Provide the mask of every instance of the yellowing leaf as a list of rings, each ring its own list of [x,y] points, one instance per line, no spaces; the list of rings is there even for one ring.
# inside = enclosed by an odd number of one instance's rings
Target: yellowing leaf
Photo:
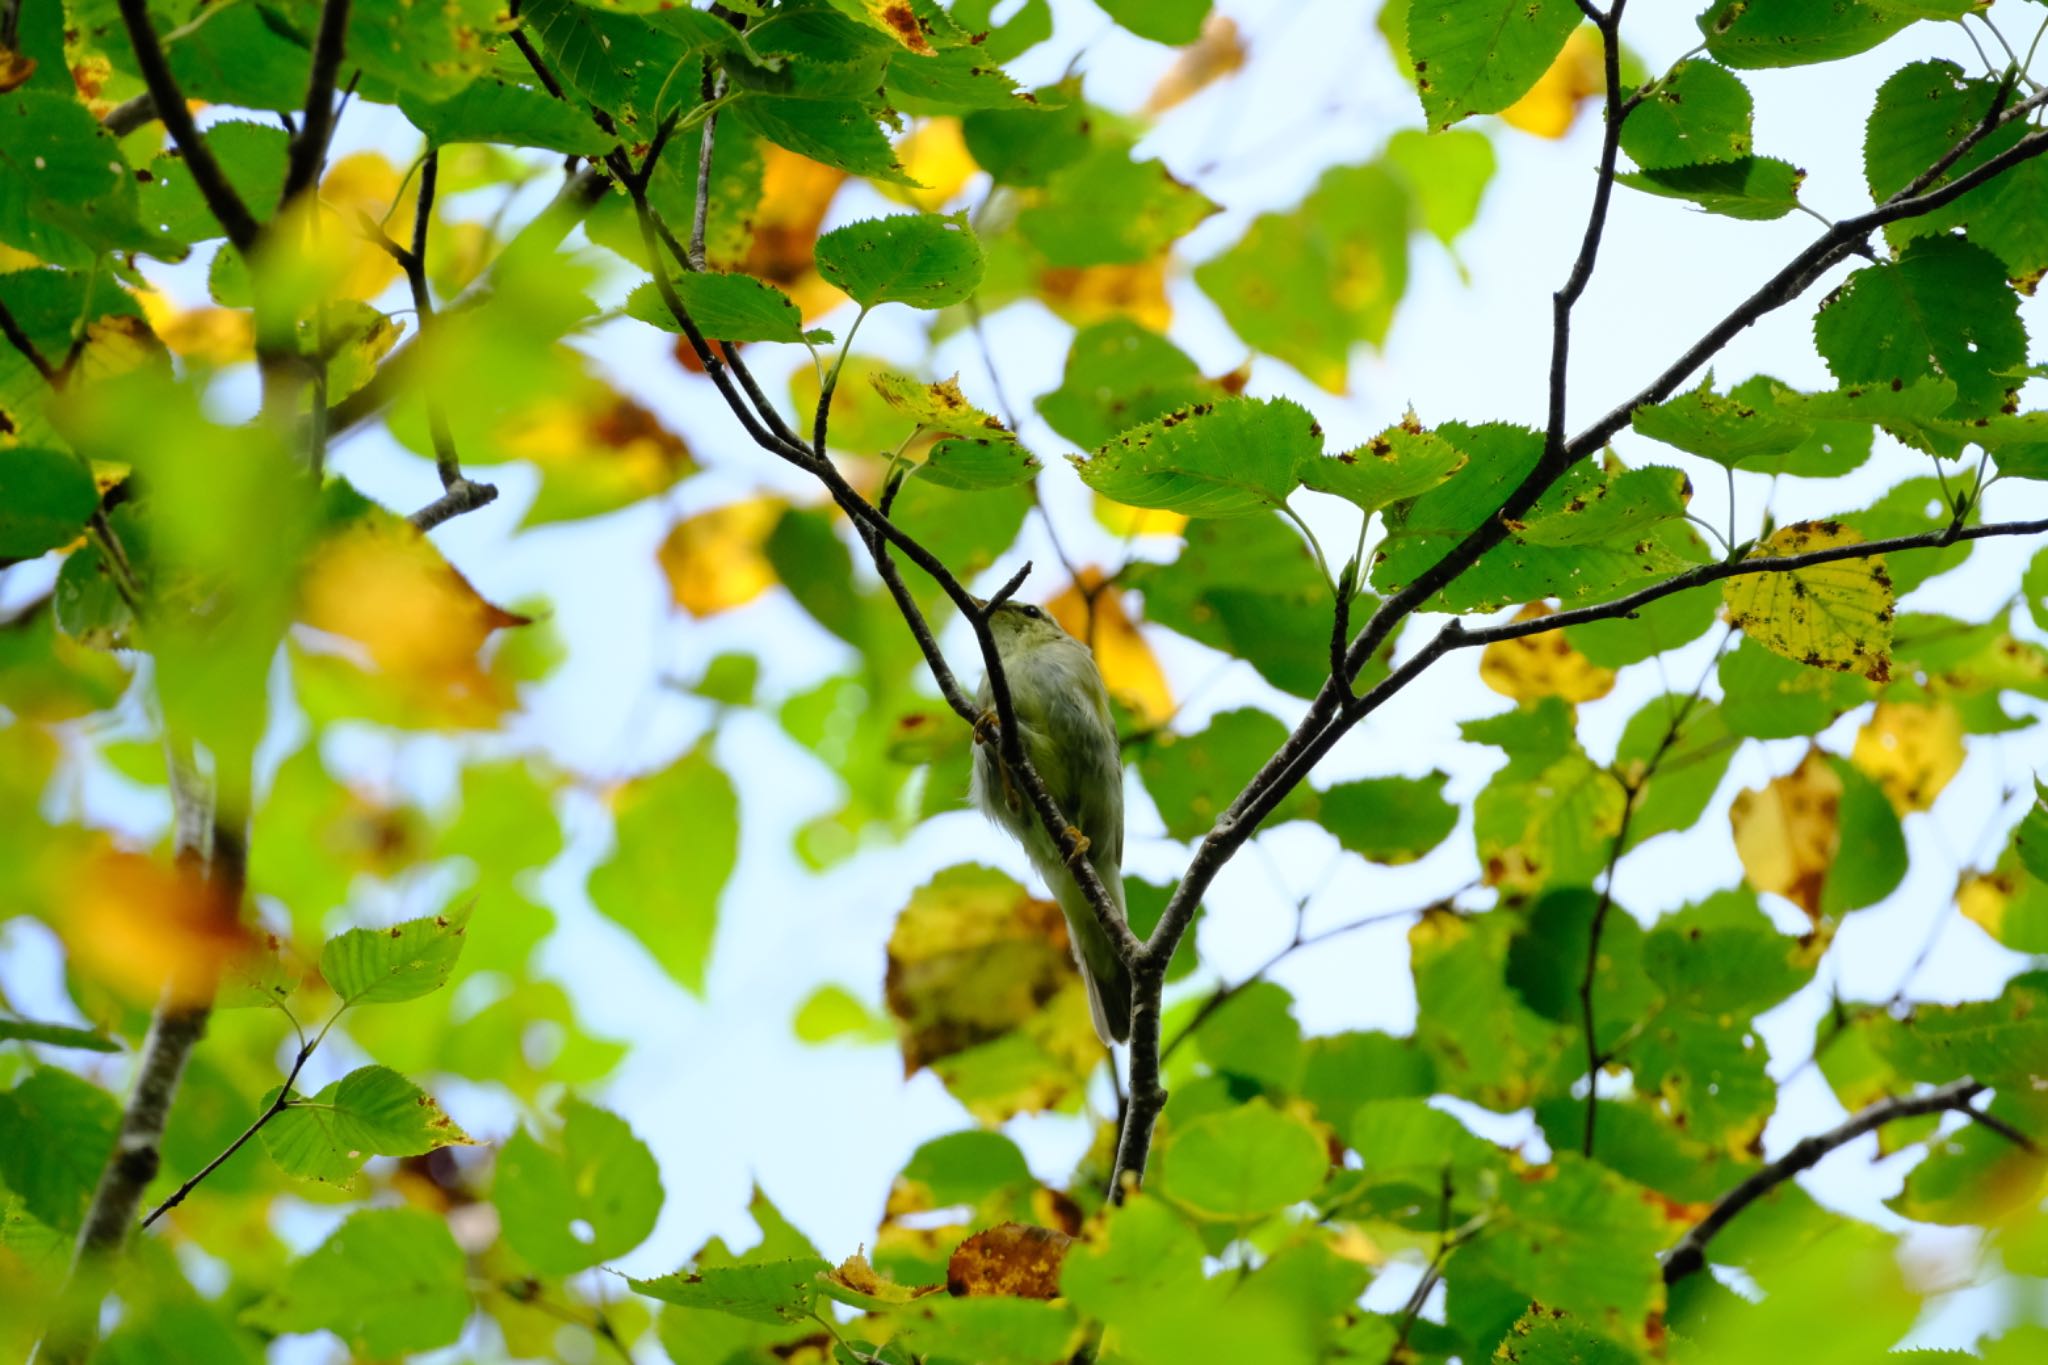
[[[752,238],[746,259],[738,266],[746,273],[782,288],[797,304],[807,323],[846,301],[844,294],[819,276],[814,265],[814,246],[835,194],[846,178],[845,173],[775,145],[764,146],[763,194],[752,215]]]
[[[1171,324],[1173,312],[1166,290],[1167,257],[1162,255],[1143,262],[1082,267],[1046,267],[1040,271],[1036,291],[1040,299],[1057,315],[1078,329],[1112,318],[1127,317],[1154,331],[1163,333]]]
[[[216,307],[182,309],[157,290],[145,290],[137,298],[152,329],[174,356],[220,367],[248,361],[254,356],[254,317],[245,310]]]
[[[1731,622],[1772,652],[1813,667],[1857,673],[1877,683],[1889,680],[1893,599],[1892,583],[1880,555],[1829,562],[1785,572],[1747,574],[1726,580],[1722,594]],[[1781,528],[1750,551],[1752,558],[1794,556],[1828,548],[1861,543],[1863,536],[1837,521],[1800,522]]]
[[[766,539],[781,519],[786,506],[779,498],[759,497],[729,504],[682,520],[673,527],[660,548],[659,561],[669,582],[673,602],[695,617],[710,616],[746,604],[776,584],[777,578],[763,551]]]
[[[98,382],[143,369],[156,369],[168,376],[170,370],[168,353],[145,319],[128,314],[110,314],[89,322],[74,368],[75,375],[81,383]]]
[[[1595,666],[1569,644],[1563,631],[1557,630],[1490,643],[1483,649],[1480,664],[1480,679],[1497,692],[1519,702],[1555,695],[1573,703],[1596,700],[1612,691],[1616,675],[1614,670]],[[1536,602],[1527,605],[1513,618],[1518,621],[1538,620],[1555,613],[1546,603]]]
[[[1599,32],[1591,26],[1582,26],[1571,34],[1557,58],[1529,91],[1499,115],[1512,127],[1549,139],[1560,139],[1568,132],[1586,100],[1604,93],[1605,88],[1602,46]]]
[[[919,18],[913,6],[906,0],[852,0],[872,28],[888,34],[910,52],[926,56],[936,55],[927,36],[928,25]]]
[[[1798,768],[1760,789],[1747,789],[1737,795],[1729,812],[1736,849],[1751,887],[1790,899],[1817,923],[1820,917],[1822,889],[1840,846],[1839,810],[1844,788],[1841,779],[1819,749],[1810,749]]]
[[[1180,536],[1186,528],[1188,518],[1184,514],[1153,509],[1144,509],[1117,502],[1097,492],[1094,498],[1094,511],[1097,522],[1113,533],[1126,537],[1149,536]]]
[[[1995,941],[2004,942],[2004,919],[2008,907],[2019,890],[2022,873],[2015,869],[2010,871],[1967,874],[1960,882],[1956,893],[1958,908],[1964,916],[1984,929]]]
[[[330,162],[320,190],[320,202],[331,216],[319,224],[319,233],[298,236],[305,250],[325,256],[324,266],[335,273],[334,292],[347,299],[370,300],[401,276],[400,267],[384,250],[363,238],[356,226],[361,214],[378,223],[393,222],[410,227],[417,182],[407,183],[402,173],[378,152],[358,152]]]
[[[1173,715],[1174,705],[1171,690],[1160,664],[1124,606],[1121,594],[1105,587],[1101,570],[1091,567],[1082,569],[1078,578],[1045,606],[1067,632],[1090,646],[1109,692],[1146,725],[1160,725]]]
[[[895,149],[898,162],[916,186],[889,184],[880,187],[891,197],[927,212],[936,212],[952,199],[979,169],[967,149],[958,118],[936,117],[922,121],[910,134],[897,142]]]
[[[1858,732],[1850,758],[1857,768],[1876,782],[1899,814],[1927,810],[1960,768],[1966,752],[1961,714],[1950,704],[1938,701],[1929,703],[1878,702],[1871,717]]]
[[[61,931],[74,964],[131,1000],[150,1004],[166,993],[179,1002],[210,999],[220,970],[249,951],[251,940],[239,919],[239,906],[228,903],[191,867],[104,848],[84,853],[64,877],[65,901]]]
[[[492,456],[523,459],[536,463],[544,479],[541,494],[525,517],[526,525],[600,515],[665,491],[698,467],[687,445],[649,409],[592,375],[569,382],[562,392],[545,395],[500,420],[492,433]]]
[[[1015,438],[997,418],[979,409],[968,401],[960,388],[957,375],[929,384],[885,370],[879,370],[869,375],[871,385],[888,406],[910,418],[923,430],[984,440]]]
[[[1099,1056],[1063,919],[1056,903],[1031,897],[1011,878],[987,866],[961,865],[944,870],[916,891],[898,918],[888,943],[885,1001],[896,1022],[907,1075],[929,1065],[969,1110],[986,1122],[1000,1122],[1019,1112],[1048,1109],[1079,1095]]]
[[[529,618],[502,609],[483,599],[419,529],[380,508],[368,508],[329,536],[313,556],[302,585],[300,619],[306,625],[353,643],[377,675],[413,704],[468,721],[492,719],[511,702],[510,689],[484,669],[478,655],[489,635],[500,628],[529,624]]]
[[[1234,20],[1222,14],[1212,13],[1204,20],[1198,40],[1182,50],[1149,95],[1143,111],[1149,115],[1157,115],[1187,100],[1214,82],[1241,69],[1247,57],[1247,50]]]

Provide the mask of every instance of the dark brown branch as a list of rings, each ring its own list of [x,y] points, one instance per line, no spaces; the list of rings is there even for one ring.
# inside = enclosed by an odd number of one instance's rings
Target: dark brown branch
[[[0,333],[15,350],[20,353],[47,383],[57,387],[61,381],[59,373],[48,361],[4,301],[0,301]]]
[[[171,1209],[183,1202],[202,1182],[252,1139],[268,1122],[286,1109],[293,1097],[292,1087],[318,1042],[318,1038],[302,1044],[276,1097],[254,1121],[220,1153],[184,1182],[141,1221],[141,1227],[148,1228]]]
[[[260,236],[260,225],[225,175],[195,123],[166,57],[148,11],[147,0],[116,0],[142,77],[153,103],[203,199],[233,245],[247,256]]]
[[[1595,192],[1578,253],[1565,285],[1553,295],[1553,333],[1550,369],[1546,453],[1561,452],[1565,437],[1568,366],[1573,311],[1591,279],[1605,231],[1615,178],[1620,134],[1628,112],[1621,89],[1619,25],[1627,0],[1612,0],[1611,9],[1604,15],[1587,0],[1580,0],[1582,9],[1601,32],[1605,93],[1605,123]]]
[[[1707,1244],[1746,1208],[1839,1148],[1895,1120],[1945,1112],[1961,1112],[2030,1152],[2039,1150],[2033,1140],[2001,1121],[1987,1122],[1987,1116],[1973,1107],[1970,1102],[1987,1088],[1983,1084],[1966,1077],[1917,1096],[1888,1098],[1870,1105],[1830,1131],[1799,1140],[1784,1155],[1751,1175],[1719,1200],[1709,1214],[1684,1235],[1665,1257],[1661,1274],[1667,1286],[1704,1268]]]
[[[345,53],[346,32],[352,0],[325,0],[315,36],[303,115],[297,132],[292,136],[287,171],[278,205],[280,211],[316,184],[326,157],[335,117],[336,77]]]
[[[479,509],[494,502],[499,493],[495,485],[472,482],[465,478],[458,478],[440,497],[417,510],[407,518],[420,531],[427,531],[454,517]]]

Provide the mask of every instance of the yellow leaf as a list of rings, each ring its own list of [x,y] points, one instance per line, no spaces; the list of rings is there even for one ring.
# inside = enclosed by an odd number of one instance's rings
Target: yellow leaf
[[[664,491],[697,469],[696,461],[681,437],[667,429],[652,411],[594,376],[564,377],[562,391],[545,395],[500,419],[491,432],[492,454],[499,458],[529,460],[539,467],[544,480],[541,494],[526,518],[529,523],[599,515]]]
[[[1965,743],[1961,716],[1951,704],[1938,702],[1879,702],[1857,736],[1850,758],[1856,767],[1876,782],[1899,814],[1927,810],[1963,764]]]
[[[723,506],[677,522],[659,549],[659,561],[669,581],[673,602],[695,617],[710,616],[746,604],[776,584],[777,578],[763,551],[764,543],[781,518],[787,505],[779,498],[759,497]]]
[[[152,329],[174,356],[217,367],[250,361],[254,354],[253,316],[245,310],[216,307],[181,309],[158,290],[144,290],[136,296]]]
[[[322,264],[336,275],[334,293],[345,298],[369,301],[400,277],[401,269],[382,248],[363,239],[355,227],[361,214],[375,222],[400,224],[410,231],[417,182],[407,182],[401,172],[379,152],[359,152],[331,161],[320,188],[320,202],[333,216],[321,224],[313,246],[304,247],[325,257]]]
[[[765,146],[762,196],[752,215],[752,233],[746,258],[739,262],[713,262],[719,265],[735,265],[745,273],[779,286],[793,298],[808,323],[846,301],[846,295],[819,277],[814,264],[814,244],[838,189],[846,178],[845,173],[774,145]]]
[[[169,355],[163,342],[158,338],[144,318],[123,314],[108,314],[87,324],[84,342],[74,366],[74,373],[81,383],[102,381],[143,369],[156,369],[166,376],[170,373]]]
[[[897,159],[918,188],[893,184],[882,187],[889,196],[926,212],[937,211],[959,193],[979,169],[966,147],[959,118],[935,117],[924,120],[895,146]]]
[[[1810,749],[1798,768],[1759,789],[1746,789],[1736,796],[1730,813],[1735,845],[1749,883],[1758,891],[1780,895],[1796,904],[1812,919],[1819,922],[1823,885],[1840,847],[1839,808],[1844,784],[1818,748]]]
[[[179,1002],[210,999],[219,970],[248,950],[251,938],[239,920],[239,906],[227,902],[192,868],[106,847],[84,852],[65,876],[66,902],[61,930],[74,965],[134,1001],[152,1003],[166,993]]]
[[[1247,58],[1247,49],[1233,19],[1212,12],[1204,22],[1198,40],[1182,50],[1147,98],[1144,113],[1155,116],[1185,101],[1216,81],[1241,69]]]
[[[1502,120],[1520,130],[1551,139],[1560,139],[1568,132],[1586,100],[1604,94],[1605,87],[1602,45],[1599,32],[1588,24],[1573,32],[1552,64],[1524,96],[1501,113]]]
[[[1985,930],[1993,939],[2003,943],[2004,914],[2019,889],[2021,872],[2013,871],[1967,874],[1960,882],[1957,891],[1957,904],[1962,914]]]
[[[302,585],[300,619],[306,625],[353,643],[374,672],[409,700],[447,714],[476,718],[491,718],[511,703],[510,689],[483,668],[478,654],[492,631],[529,624],[529,618],[503,610],[482,598],[421,531],[381,508],[369,509],[329,536],[315,552]]]
[[[1036,293],[1057,316],[1078,328],[1115,317],[1127,317],[1155,331],[1164,332],[1171,324],[1173,313],[1166,291],[1167,257],[1163,255],[1146,262],[1079,267],[1046,267],[1039,272]]]
[[[1144,724],[1159,725],[1171,717],[1174,707],[1172,692],[1160,664],[1122,603],[1122,594],[1104,587],[1101,570],[1090,566],[1081,570],[1078,578],[1045,606],[1066,631],[1090,646],[1109,692]]]
[[[1609,694],[1617,677],[1614,670],[1595,666],[1569,644],[1563,631],[1555,630],[1491,643],[1483,649],[1480,664],[1480,679],[1497,692],[1519,702],[1555,695],[1573,703],[1596,700]],[[1513,618],[1517,621],[1539,620],[1555,613],[1546,603],[1536,602],[1527,605]]]
[[[1727,579],[1722,594],[1731,622],[1770,651],[1813,667],[1857,673],[1875,682],[1888,681],[1894,608],[1892,585],[1881,556],[1832,561],[1792,571],[1750,574]],[[1863,542],[1860,534],[1836,521],[1819,521],[1788,524],[1755,546],[1749,557],[1784,557]]]
[[[1148,536],[1180,536],[1188,523],[1184,514],[1153,509],[1143,509],[1116,502],[1098,493],[1093,502],[1095,517],[1099,523],[1114,534],[1127,537]]]

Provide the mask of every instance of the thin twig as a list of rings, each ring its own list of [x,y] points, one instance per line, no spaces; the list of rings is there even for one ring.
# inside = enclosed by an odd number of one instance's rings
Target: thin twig
[[[167,1212],[181,1203],[209,1176],[253,1138],[272,1119],[289,1107],[293,1096],[292,1087],[317,1043],[303,1042],[276,1097],[254,1121],[220,1153],[184,1182],[161,1203],[141,1220],[141,1227],[148,1228]]]
[[[1780,1158],[1758,1170],[1717,1201],[1712,1210],[1674,1245],[1663,1261],[1662,1276],[1668,1285],[1704,1268],[1707,1244],[1741,1212],[1780,1185],[1818,1163],[1824,1156],[1894,1120],[1951,1111],[1962,1113],[2031,1153],[2040,1150],[2034,1140],[2000,1120],[1993,1120],[1970,1104],[1987,1086],[1966,1077],[1917,1096],[1888,1098],[1871,1104],[1835,1128],[1799,1140]]]
[[[233,185],[229,182],[197,126],[167,60],[145,0],[116,0],[139,70],[165,128],[184,161],[196,187],[235,248],[247,256],[260,235],[260,226]]]
[[[3,300],[0,300],[0,333],[15,350],[20,353],[47,383],[56,386],[60,383],[60,374],[49,362]]]
[[[286,175],[277,205],[280,211],[316,184],[326,157],[335,118],[336,78],[344,56],[351,0],[324,0],[314,42],[303,114],[297,133],[292,136]]]

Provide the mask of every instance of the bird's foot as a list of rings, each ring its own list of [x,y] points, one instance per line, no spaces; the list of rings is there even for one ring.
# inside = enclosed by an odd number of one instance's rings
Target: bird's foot
[[[1091,846],[1089,838],[1077,828],[1070,826],[1064,831],[1068,844],[1067,862],[1071,866],[1078,864],[1085,856]]]
[[[992,743],[997,735],[999,728],[999,717],[995,709],[991,708],[982,712],[973,723],[973,732],[974,742],[978,744]]]

